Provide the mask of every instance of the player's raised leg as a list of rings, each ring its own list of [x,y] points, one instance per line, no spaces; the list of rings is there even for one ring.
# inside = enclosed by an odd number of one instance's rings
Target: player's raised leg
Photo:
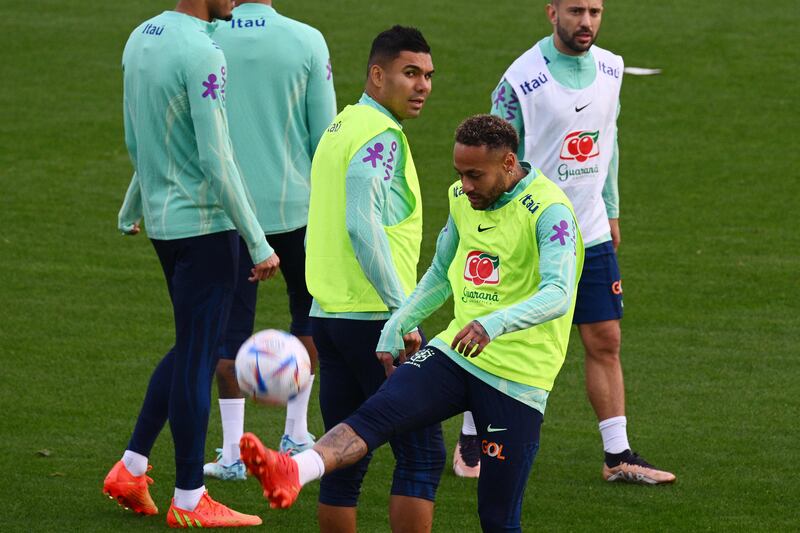
[[[241,440],[242,458],[251,473],[261,482],[264,494],[274,508],[285,508],[293,504],[302,486],[323,476],[353,466],[373,450],[389,440],[390,435],[406,433],[431,425],[463,411],[466,399],[463,387],[463,374],[455,363],[439,352],[428,354],[421,349],[417,364],[402,364],[388,381],[354,413],[320,438],[313,447],[292,457],[266,448],[254,434],[246,433]],[[406,515],[407,523],[397,519],[392,523],[408,531],[419,530],[421,514]],[[407,402],[407,398],[425,394],[426,402]]]

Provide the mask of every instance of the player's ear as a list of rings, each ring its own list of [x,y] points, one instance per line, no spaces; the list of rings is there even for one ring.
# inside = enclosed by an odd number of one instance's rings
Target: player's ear
[[[379,64],[375,63],[370,65],[368,73],[368,80],[374,87],[380,88],[383,86],[385,73],[383,68]]]
[[[546,5],[545,8],[546,14],[552,25],[556,25],[557,14],[556,1],[554,0]]]
[[[503,166],[507,173],[512,173],[518,164],[518,160],[516,155],[513,151],[509,151],[505,154],[503,162]]]

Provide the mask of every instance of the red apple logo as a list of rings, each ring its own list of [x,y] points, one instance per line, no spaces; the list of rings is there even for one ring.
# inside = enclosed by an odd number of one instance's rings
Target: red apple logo
[[[599,134],[599,130],[591,132],[587,131],[577,131],[569,133],[565,138],[562,147],[560,157],[563,160],[575,160],[582,163],[589,159],[599,155],[599,148],[598,144]]]
[[[500,262],[498,256],[494,256],[486,252],[478,251],[473,251],[468,254],[465,265],[464,272],[464,279],[471,282],[477,286],[485,284],[495,284],[499,283],[499,270]]]

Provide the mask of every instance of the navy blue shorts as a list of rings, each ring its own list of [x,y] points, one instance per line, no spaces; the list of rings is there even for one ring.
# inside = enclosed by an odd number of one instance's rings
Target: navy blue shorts
[[[486,384],[465,370],[438,349],[428,346],[418,352],[398,368],[385,384],[352,415],[344,421],[366,442],[370,451],[398,435],[435,424],[468,410],[472,411],[482,447],[481,470],[478,485],[478,510],[483,531],[520,531],[520,516],[524,491],[531,468],[539,446],[540,430],[543,416],[540,412]]]
[[[343,421],[354,412],[386,382],[384,367],[376,358],[375,350],[384,321],[370,321],[311,317],[313,337],[319,355],[319,390],[321,411],[326,431]],[[439,420],[411,432],[397,433],[388,438],[396,460],[391,494],[426,499],[433,502],[446,459],[446,452]],[[342,507],[356,507],[362,482],[372,456],[371,452],[355,464],[322,477],[318,502],[327,505]]]
[[[312,303],[312,298],[307,288],[305,278],[305,244],[306,228],[305,226],[289,232],[267,235],[268,241],[280,258],[280,269],[286,283],[287,292],[291,317],[290,333],[296,336],[311,336],[311,325],[309,314]]]
[[[294,336],[311,336],[311,328],[309,314],[312,300],[305,283],[305,255],[304,244],[306,227],[285,233],[268,235],[267,239],[280,259],[280,268],[286,283],[292,320],[289,330]],[[253,266],[245,241],[240,238],[240,250],[238,268],[238,280],[228,327],[224,341],[220,347],[220,357],[224,359],[235,359],[238,349],[253,332],[257,300],[258,283],[248,282]]]
[[[622,319],[623,314],[623,302],[621,278],[616,253],[613,248],[611,240],[586,249],[583,269],[577,292],[573,324],[580,324]]]

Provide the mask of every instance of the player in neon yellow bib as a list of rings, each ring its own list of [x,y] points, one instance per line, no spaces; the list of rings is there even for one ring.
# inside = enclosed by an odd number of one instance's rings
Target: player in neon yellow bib
[[[376,36],[371,49],[365,91],[358,103],[346,107],[333,121],[322,136],[312,162],[306,254],[306,282],[313,299],[310,313],[312,336],[319,353],[320,406],[326,429],[332,428],[354,412],[387,379],[383,367],[375,357],[375,347],[385,322],[415,287],[422,232],[422,205],[419,183],[408,141],[402,129],[402,121],[418,117],[430,91],[433,68],[429,47],[417,29],[396,26]],[[407,530],[405,523],[413,517],[428,517],[432,523],[433,503],[446,454],[439,424],[405,435],[397,435],[391,442],[396,462],[391,494],[390,521],[394,530]],[[319,490],[319,523],[340,531],[356,531],[356,510],[361,482],[371,458],[367,457],[349,469],[326,477]],[[412,350],[418,349],[422,339],[418,332],[410,332],[406,338]]]
[[[511,125],[498,117],[483,114],[464,120],[457,130],[453,162],[460,180],[449,188],[450,217],[439,237],[434,261],[417,287],[385,325],[376,350],[390,372],[393,357],[403,361],[384,386],[354,413],[322,437],[313,448],[290,458],[264,448],[251,434],[243,437],[243,459],[256,470],[274,507],[290,506],[303,484],[351,465],[399,432],[412,430],[473,410],[484,458],[478,491],[479,515],[483,531],[519,531],[523,493],[538,446],[546,399],[565,357],[584,249],[571,204],[561,190],[527,162],[517,160],[518,136]],[[405,359],[403,336],[453,296],[455,320],[423,349]]]

